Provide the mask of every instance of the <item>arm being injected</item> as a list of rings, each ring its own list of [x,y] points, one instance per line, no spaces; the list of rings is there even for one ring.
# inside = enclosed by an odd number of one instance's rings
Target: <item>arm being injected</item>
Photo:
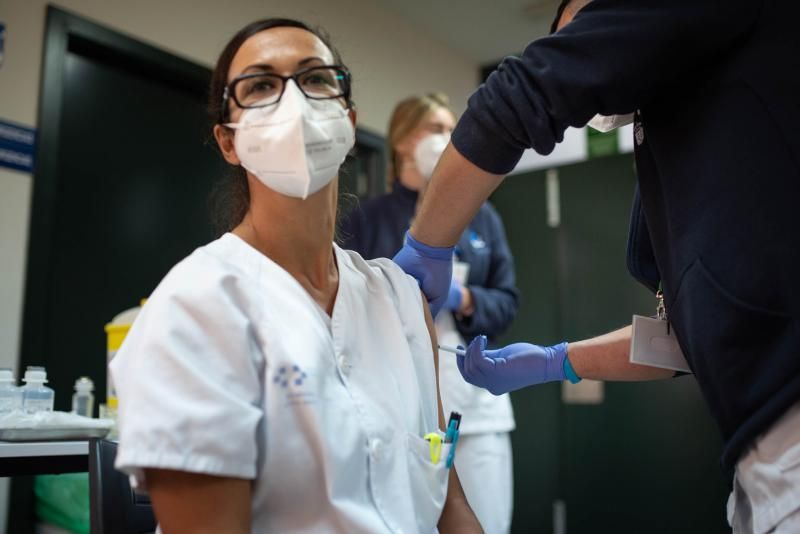
[[[463,492],[455,467],[449,469],[448,489],[445,504],[438,525],[439,533],[466,533],[482,533],[483,531]],[[437,394],[440,430],[445,428],[445,422],[444,413],[441,401],[439,376],[437,342],[436,334],[431,313],[425,301],[424,293],[422,297],[426,323],[431,339],[432,352],[437,380]]]

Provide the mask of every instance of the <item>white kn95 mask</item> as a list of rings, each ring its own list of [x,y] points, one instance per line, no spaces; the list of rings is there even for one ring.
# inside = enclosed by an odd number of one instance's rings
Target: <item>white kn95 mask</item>
[[[244,110],[238,123],[225,124],[235,130],[234,147],[242,166],[269,188],[284,195],[304,199],[321,189],[332,181],[355,142],[354,128],[346,110],[338,99],[316,100],[306,98],[293,81],[287,83],[280,101],[274,105]]]
[[[443,134],[431,134],[421,139],[417,144],[414,151],[414,159],[418,170],[421,176],[428,181],[431,177],[435,167],[447,146],[450,140],[450,135],[442,133]]]

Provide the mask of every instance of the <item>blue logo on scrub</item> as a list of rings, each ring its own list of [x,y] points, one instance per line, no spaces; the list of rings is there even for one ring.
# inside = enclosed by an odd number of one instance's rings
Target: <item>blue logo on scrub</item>
[[[474,250],[480,250],[485,249],[487,245],[483,238],[477,234],[478,233],[471,230],[469,240],[470,238],[470,244]]]
[[[279,385],[284,388],[286,388],[291,384],[297,386],[301,386],[308,375],[297,365],[293,365],[291,366],[281,366],[277,371],[273,379],[273,383]]]

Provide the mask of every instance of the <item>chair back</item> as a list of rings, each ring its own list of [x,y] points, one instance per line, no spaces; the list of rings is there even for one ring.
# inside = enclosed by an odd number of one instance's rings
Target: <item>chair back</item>
[[[128,476],[114,468],[117,446],[115,442],[105,440],[93,439],[89,441],[89,470],[90,504],[91,534],[147,534],[155,532],[157,525],[150,500],[147,494],[135,491],[131,488]]]

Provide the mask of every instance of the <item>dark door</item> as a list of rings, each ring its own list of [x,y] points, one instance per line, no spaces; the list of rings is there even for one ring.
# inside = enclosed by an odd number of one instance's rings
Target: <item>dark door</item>
[[[94,379],[100,403],[105,399],[105,336],[103,327],[114,315],[146,298],[173,264],[213,237],[207,203],[212,186],[222,175],[222,162],[209,143],[209,123],[204,112],[209,70],[51,8],[48,12],[48,54],[55,54],[52,33],[57,25],[63,28],[60,62],[46,61],[39,131],[42,135],[34,188],[22,352],[22,363],[46,365],[51,386],[56,390],[56,409],[69,410],[73,380],[84,374]]]
[[[213,185],[222,175],[221,160],[209,144],[209,126],[204,109],[210,70],[150,47],[51,7],[49,13],[39,124],[40,142],[34,186],[21,359],[21,365],[44,365],[56,394],[55,409],[69,411],[74,380],[83,375],[93,378],[97,402],[105,402],[106,344],[103,326],[119,312],[136,305],[149,295],[174,263],[213,238],[207,202]],[[30,480],[15,483],[8,531],[25,533],[31,523]]]
[[[648,383],[604,383],[604,401],[597,405],[563,404],[559,385],[551,384],[512,394],[518,428],[512,438],[515,449],[515,501],[514,532],[554,532],[552,501],[563,501],[566,511],[566,532],[573,534],[606,532],[623,533],[707,533],[728,531],[724,517],[727,486],[718,462],[722,442],[692,377]],[[622,155],[559,168],[560,224],[554,228],[547,227],[544,171],[511,178],[492,197],[506,224],[523,297],[520,316],[506,340],[547,343],[591,337],[629,324],[633,313],[654,314],[655,298],[628,276],[624,262],[629,213],[635,180],[631,155]]]

